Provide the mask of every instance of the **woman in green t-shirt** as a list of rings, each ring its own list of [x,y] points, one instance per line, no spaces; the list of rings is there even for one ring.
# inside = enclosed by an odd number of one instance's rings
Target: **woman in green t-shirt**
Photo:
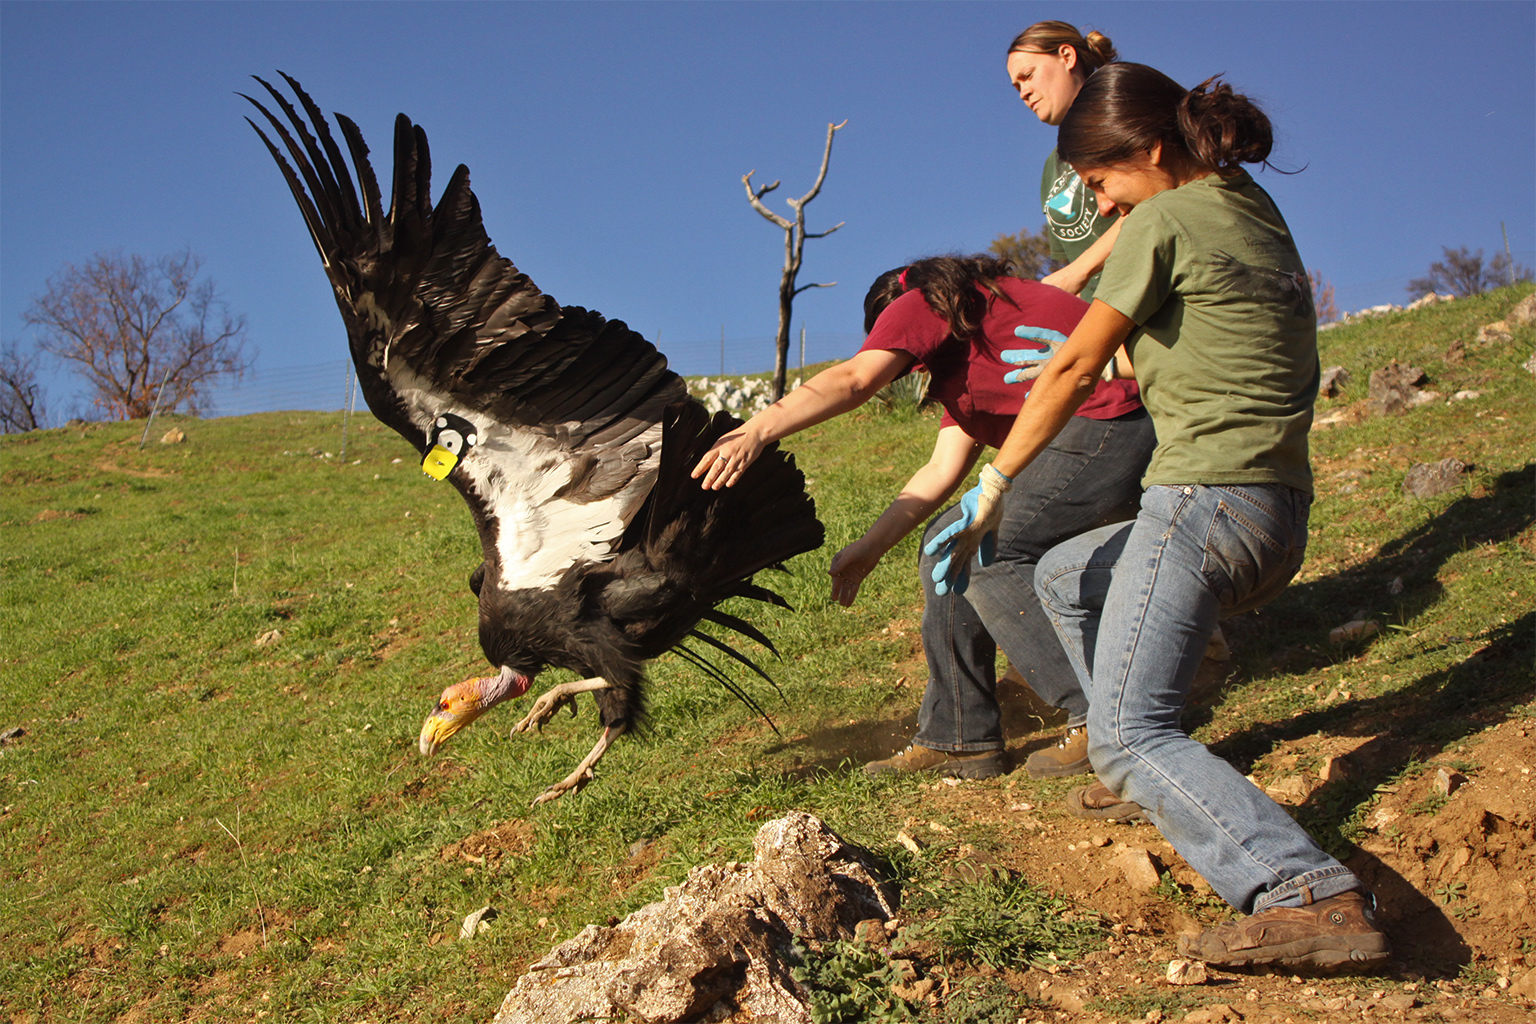
[[[1283,589],[1303,562],[1312,487],[1306,444],[1318,382],[1315,312],[1307,276],[1282,215],[1241,164],[1266,162],[1272,146],[1271,123],[1253,103],[1213,79],[1190,91],[1149,67],[1118,62],[1091,76],[1060,126],[1057,147],[1106,209],[1128,214],[1091,306],[1078,326],[1041,367],[1023,373],[1038,378],[1003,447],[963,504],[972,515],[932,541],[944,556],[934,570],[950,576],[977,551],[1013,478],[1047,444],[1122,343],[1128,351],[1158,438],[1136,521],[1092,531],[1051,549],[1040,559],[1034,583],[1089,698],[1089,758],[1105,786],[1139,805],[1177,850],[1229,904],[1253,916],[1178,940],[1181,952],[1223,965],[1275,964],[1289,968],[1377,967],[1391,955],[1357,876],[1318,847],[1275,801],[1180,729],[1180,716],[1203,651],[1220,615],[1257,608]]]
[[[1094,30],[1084,34],[1065,21],[1040,21],[1019,34],[1008,47],[1007,73],[1021,99],[1044,124],[1060,125],[1088,77],[1099,68],[1117,59],[1117,53],[1109,38]],[[1095,199],[1072,168],[1060,160],[1054,149],[1045,162],[1041,183],[1040,200],[1046,219],[1052,258],[1067,265],[1045,277],[1043,281],[1091,301],[1103,265],[1118,231],[1118,215],[1100,210]]]

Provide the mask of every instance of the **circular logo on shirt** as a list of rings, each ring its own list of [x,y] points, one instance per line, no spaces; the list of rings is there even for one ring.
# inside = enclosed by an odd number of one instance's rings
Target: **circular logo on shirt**
[[[1097,205],[1092,195],[1076,172],[1068,168],[1053,183],[1043,206],[1052,234],[1065,241],[1075,241],[1090,236],[1099,215]]]

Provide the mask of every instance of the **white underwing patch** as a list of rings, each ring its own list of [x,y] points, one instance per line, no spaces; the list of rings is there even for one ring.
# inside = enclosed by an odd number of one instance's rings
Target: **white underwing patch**
[[[498,423],[485,414],[452,401],[398,361],[388,367],[388,379],[423,435],[430,435],[435,419],[448,412],[474,423],[479,440],[454,470],[465,475],[495,523],[494,545],[501,567],[495,582],[502,590],[551,588],[573,564],[603,562],[613,558],[614,548],[653,485],[660,463],[662,425],[656,422],[626,444],[646,443],[650,456],[634,464],[631,481],[604,498],[584,502],[556,496],[571,483],[582,450],[560,442],[545,432]]]

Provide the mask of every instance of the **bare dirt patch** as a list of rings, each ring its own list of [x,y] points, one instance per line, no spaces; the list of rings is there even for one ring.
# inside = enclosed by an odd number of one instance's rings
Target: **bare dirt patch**
[[[531,820],[513,819],[472,834],[439,850],[439,859],[445,861],[465,861],[487,867],[498,866],[504,858],[524,856],[531,848],[538,832]]]
[[[60,520],[79,520],[87,517],[87,513],[77,510],[64,510],[44,509],[37,513],[33,520],[35,522],[48,522]]]
[[[1019,773],[982,783],[934,780],[920,812],[907,819],[903,830],[925,849],[922,856],[944,858],[946,872],[962,879],[996,867],[1018,872],[1102,915],[1111,930],[1105,948],[1057,969],[1002,973],[951,966],[946,977],[951,987],[972,974],[999,978],[1035,1008],[1021,1015],[1028,1021],[1240,1021],[1274,1024],[1347,1020],[1462,1021],[1497,1024],[1536,1020],[1536,769],[1536,719],[1516,716],[1468,739],[1451,753],[1420,766],[1371,806],[1359,846],[1347,862],[1378,895],[1381,921],[1394,943],[1394,962],[1381,977],[1298,978],[1283,974],[1211,971],[1206,984],[1175,988],[1165,980],[1178,935],[1230,917],[1231,912],[1150,825],[1115,825],[1073,818],[1061,806],[1066,783],[1041,786]],[[1293,804],[1305,804],[1329,784],[1321,775],[1368,753],[1369,739],[1321,735],[1290,741],[1264,760],[1269,780],[1301,779]],[[1143,849],[1166,874],[1157,890],[1136,886],[1121,867],[1121,854]],[[1467,780],[1445,797],[1441,770]],[[1023,737],[1019,751],[1048,742],[1054,732]]]
[[[143,479],[157,479],[169,477],[173,474],[165,470],[152,468],[140,469],[133,469],[105,459],[101,459],[93,463],[94,468],[105,472],[121,474]]]

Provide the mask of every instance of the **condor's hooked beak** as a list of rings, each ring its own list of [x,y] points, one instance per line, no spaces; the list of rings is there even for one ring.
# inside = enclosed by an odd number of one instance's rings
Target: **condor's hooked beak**
[[[429,756],[433,754],[455,734],[478,718],[486,708],[481,691],[481,680],[472,678],[449,687],[445,689],[436,707],[424,722],[419,738],[419,747],[421,754]]]
[[[432,755],[454,735],[479,717],[488,709],[505,700],[523,695],[531,685],[532,679],[504,666],[498,675],[464,680],[445,689],[437,705],[425,721],[419,735],[419,750],[424,755]]]

